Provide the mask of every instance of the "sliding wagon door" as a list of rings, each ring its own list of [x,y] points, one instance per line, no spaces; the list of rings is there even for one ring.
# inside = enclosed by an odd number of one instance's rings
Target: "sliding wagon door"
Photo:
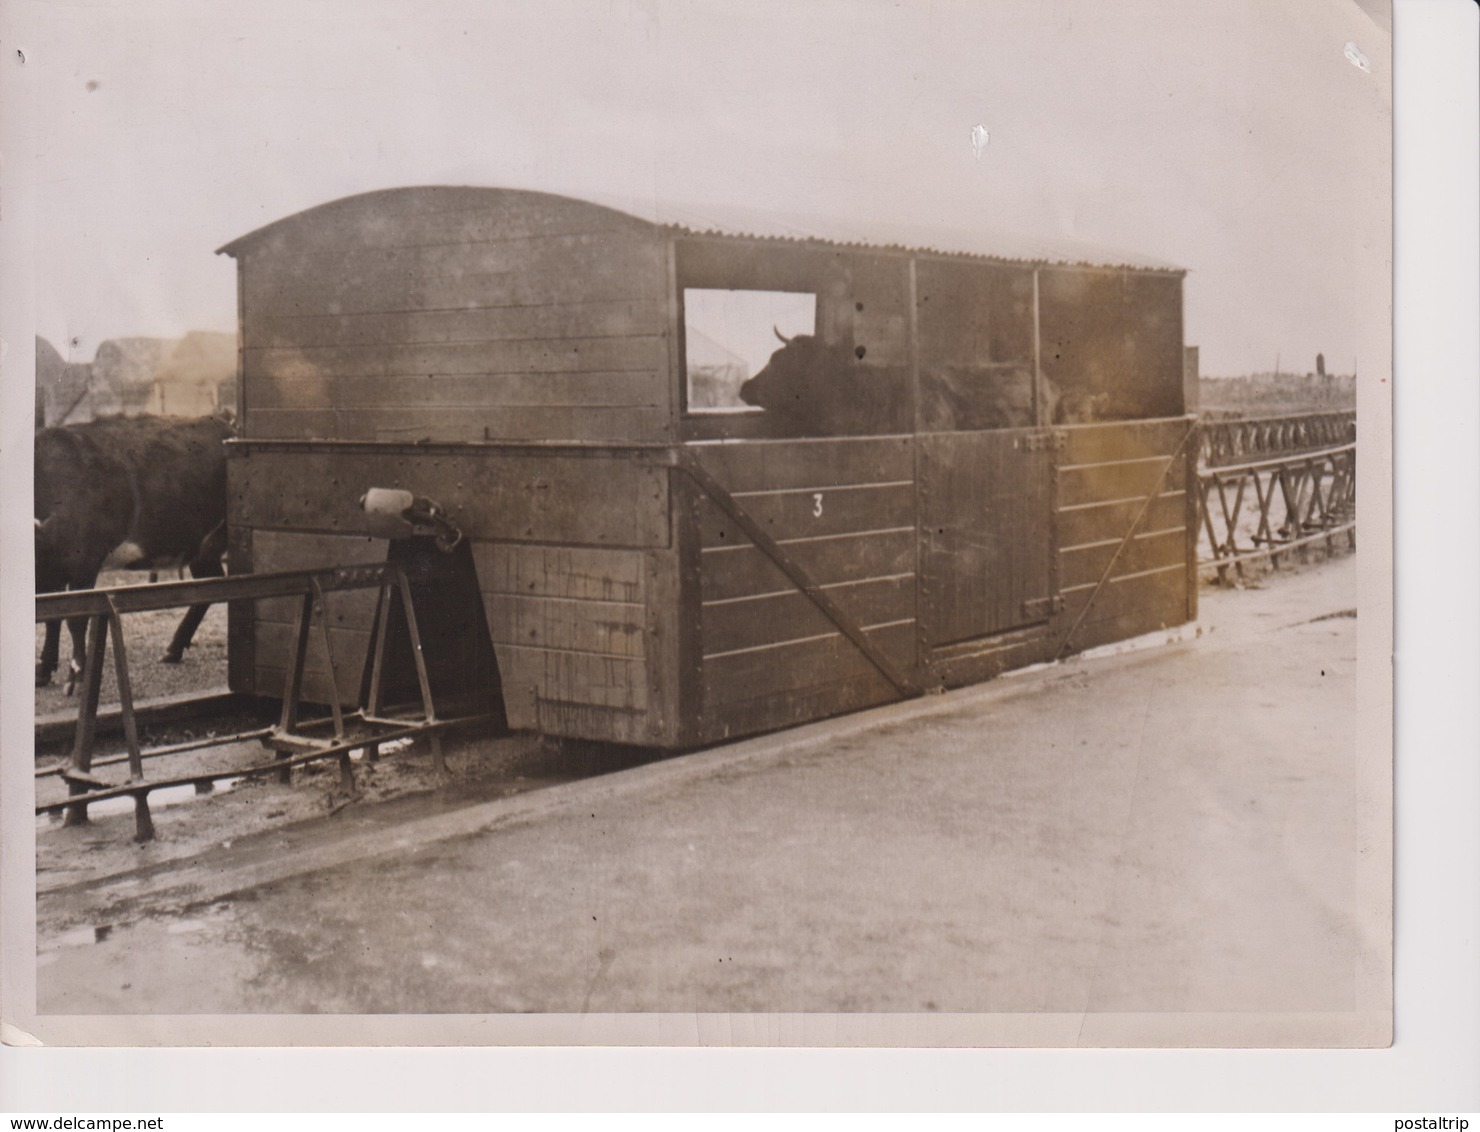
[[[1050,518],[1053,505],[1053,457],[1051,433],[1028,429],[922,435],[919,439],[920,574],[922,635],[929,648],[938,648],[1044,622],[1051,612],[1053,551]]]

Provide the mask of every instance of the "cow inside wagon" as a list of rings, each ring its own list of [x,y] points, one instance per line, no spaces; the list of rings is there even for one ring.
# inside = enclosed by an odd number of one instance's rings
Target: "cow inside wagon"
[[[372,486],[430,498],[466,538],[467,599],[479,616],[443,618],[487,634],[494,659],[474,677],[517,729],[678,749],[857,709],[1182,622],[1195,614],[1187,433],[1182,401],[1181,271],[1128,258],[1090,265],[1081,253],[1042,250],[1009,258],[982,239],[882,232],[876,244],[716,218],[639,217],[584,201],[512,189],[416,188],[365,194],[289,217],[226,246],[238,262],[242,351],[240,438],[231,448],[231,556],[257,570],[386,556],[355,503]],[[285,645],[270,611],[233,613],[232,686],[271,693]],[[332,612],[336,664],[311,675],[311,694],[351,699],[361,682],[373,611],[343,599]]]

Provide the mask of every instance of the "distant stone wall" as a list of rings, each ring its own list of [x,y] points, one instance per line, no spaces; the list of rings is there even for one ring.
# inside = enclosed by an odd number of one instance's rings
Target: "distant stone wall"
[[[191,332],[179,339],[125,338],[104,340],[91,363],[68,363],[46,338],[36,338],[36,427],[85,421],[101,417],[151,415],[192,417],[210,415],[235,406],[237,355],[235,335],[227,333]]]

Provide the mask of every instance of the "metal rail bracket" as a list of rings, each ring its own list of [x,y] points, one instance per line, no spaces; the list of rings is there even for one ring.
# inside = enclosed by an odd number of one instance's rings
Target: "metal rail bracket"
[[[355,790],[350,752],[361,747],[372,762],[385,742],[427,736],[437,773],[446,772],[441,732],[450,726],[473,722],[482,716],[442,719],[437,716],[408,576],[397,563],[230,577],[42,595],[36,600],[36,620],[88,618],[82,694],[71,755],[65,763],[37,771],[37,777],[55,774],[68,784],[68,800],[36,806],[36,813],[63,811],[67,825],[87,822],[89,803],[125,795],[135,799],[136,841],[148,841],[155,835],[147,799],[151,791],[170,786],[208,784],[220,779],[275,775],[286,781],[293,767],[332,757],[338,762],[345,790]],[[278,723],[273,727],[148,749],[141,749],[120,614],[198,604],[299,596],[293,655],[286,677],[282,710]],[[315,625],[328,672],[335,671],[323,600],[328,592],[375,587],[379,590],[379,619],[373,645],[372,677],[364,704],[347,714],[333,696],[330,717],[304,722],[299,719],[304,670]],[[381,705],[385,647],[392,599],[401,601],[417,673],[421,702],[421,719],[386,717]],[[114,655],[129,774],[125,784],[110,783],[93,774],[96,725],[108,635],[114,640]],[[258,739],[276,754],[272,762],[263,765],[151,780],[145,780],[143,762],[171,754]],[[306,733],[331,727],[332,738]],[[100,760],[98,766],[122,762],[124,756]]]

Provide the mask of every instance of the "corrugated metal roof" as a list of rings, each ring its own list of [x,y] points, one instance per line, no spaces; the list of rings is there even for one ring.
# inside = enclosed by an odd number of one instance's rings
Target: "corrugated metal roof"
[[[1112,268],[1181,273],[1184,267],[1147,256],[1084,242],[968,228],[940,227],[883,219],[850,222],[812,217],[783,217],[724,206],[689,207],[659,204],[653,220],[671,232],[701,236],[722,236],[805,244],[819,244],[854,250],[878,250],[981,258],[1010,263]]]
[[[368,208],[374,199],[406,193],[444,192],[473,195],[488,194],[491,209],[501,194],[553,198],[608,209],[679,235],[731,238],[846,249],[970,257],[1020,265],[1054,265],[1180,273],[1185,268],[1146,256],[1084,242],[957,226],[930,226],[879,218],[851,221],[753,210],[729,204],[683,205],[667,202],[580,198],[520,189],[464,186],[421,186],[371,192],[328,202],[280,219],[239,237],[217,250],[233,256],[263,235],[287,223],[361,202]]]

